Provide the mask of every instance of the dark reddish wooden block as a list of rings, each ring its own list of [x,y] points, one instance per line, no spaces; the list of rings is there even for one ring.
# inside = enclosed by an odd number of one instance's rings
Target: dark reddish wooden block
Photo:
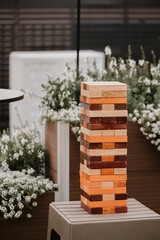
[[[92,162],[97,162],[102,161],[102,157],[100,156],[90,156],[87,154],[81,151],[80,152],[80,156],[86,160]]]
[[[120,161],[127,161],[127,156],[125,155],[116,155],[115,158],[115,162]]]
[[[83,140],[85,139],[81,139],[80,142],[80,144],[89,149],[102,149],[102,143],[88,143],[90,142]]]
[[[86,90],[87,90],[87,86],[84,82],[83,84],[83,89]]]
[[[90,195],[86,193],[86,192],[81,189],[81,195],[83,196],[90,201],[102,201],[103,200],[102,195]]]
[[[115,148],[119,149],[123,148],[127,148],[127,143],[121,142],[123,143],[115,143]]]
[[[127,198],[127,194],[115,194],[115,200],[126,200]]]
[[[115,124],[116,122],[116,118],[114,117],[104,117],[103,119],[103,123],[106,124],[111,124],[111,123]]]
[[[121,207],[116,207],[115,210],[116,213],[126,213],[127,211],[127,207],[125,206]]]
[[[102,118],[100,117],[89,117],[83,114],[81,114],[81,120],[86,121],[84,122],[95,124],[102,123]]]
[[[127,124],[89,124],[88,122],[87,127],[88,129],[93,130],[108,130],[121,129],[125,129],[127,128]]]
[[[115,110],[127,110],[127,104],[115,104]]]
[[[116,117],[116,123],[119,124],[126,124],[127,122],[127,117]]]
[[[81,203],[81,207],[89,213],[92,214],[102,214],[103,213],[103,209],[101,208],[90,208],[82,202]]]
[[[102,110],[102,104],[91,104],[90,106],[90,110]]]
[[[102,104],[89,104],[82,102],[81,104],[81,108],[82,107],[88,110],[102,110]]]
[[[126,161],[114,162],[89,162],[88,160],[87,165],[87,167],[92,169],[96,169],[109,168],[126,168],[127,164],[127,163]]]

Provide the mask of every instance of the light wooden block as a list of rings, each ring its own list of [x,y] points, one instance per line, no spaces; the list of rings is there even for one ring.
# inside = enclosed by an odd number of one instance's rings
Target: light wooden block
[[[115,135],[115,131],[114,133],[115,130],[101,130],[101,136],[114,136]],[[92,129],[91,131],[93,131]]]
[[[127,110],[117,110],[109,111],[111,110],[101,111],[93,111],[87,110],[83,108],[81,108],[81,113],[89,117],[127,117]]]
[[[114,149],[114,155],[127,155],[127,149]]]
[[[104,188],[111,188],[109,187],[113,188],[114,186],[114,182],[113,181],[110,181],[106,182],[101,182],[101,187]]]
[[[102,108],[103,112],[105,110],[114,110],[114,104],[102,104]]]
[[[110,156],[117,155],[126,155],[127,153],[127,149],[88,149],[84,147],[83,146],[83,150],[80,151],[84,151],[82,152],[86,153],[91,156],[99,156],[112,155]],[[82,150],[82,147],[81,148]]]
[[[98,90],[114,91],[123,90],[127,90],[127,85],[123,83],[117,82],[83,82],[86,83],[87,90],[90,91],[94,90],[97,91],[97,90],[100,91]]]
[[[115,91],[115,97],[127,97],[127,91]]]
[[[90,169],[85,166],[84,165],[80,163],[80,169],[86,173],[88,175],[100,175],[101,171],[100,169]]]
[[[108,97],[113,98],[115,97],[115,91],[102,91],[102,93],[101,97],[103,97],[110,98]]]
[[[114,130],[114,135],[117,136],[126,136],[127,134],[127,129],[122,130],[120,129],[116,130]]]
[[[114,174],[126,174],[127,173],[127,169],[125,168],[114,168]]]
[[[106,194],[101,197],[103,197],[103,201],[111,201],[115,200],[115,194]]]

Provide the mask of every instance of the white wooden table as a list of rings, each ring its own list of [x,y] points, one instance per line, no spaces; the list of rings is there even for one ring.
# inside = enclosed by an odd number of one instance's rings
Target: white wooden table
[[[160,215],[151,210],[136,200],[134,199],[128,199],[128,213],[101,215],[90,215],[80,207],[80,202],[59,202],[51,203],[49,209],[48,233],[47,240],[60,240],[60,236],[64,240],[160,240]]]

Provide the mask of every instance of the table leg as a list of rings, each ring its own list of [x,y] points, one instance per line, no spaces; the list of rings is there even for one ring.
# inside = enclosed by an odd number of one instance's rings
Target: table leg
[[[50,240],[60,240],[61,238],[60,237],[54,229],[53,228],[51,232],[51,236]]]

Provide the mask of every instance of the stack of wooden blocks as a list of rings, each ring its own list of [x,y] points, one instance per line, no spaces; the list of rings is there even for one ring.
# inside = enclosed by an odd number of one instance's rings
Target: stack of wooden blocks
[[[85,82],[81,84],[81,131],[80,154],[80,176],[81,198],[81,205],[88,213],[95,214],[101,214],[122,213],[127,212],[127,195],[126,191],[127,169],[127,85],[119,82]]]

